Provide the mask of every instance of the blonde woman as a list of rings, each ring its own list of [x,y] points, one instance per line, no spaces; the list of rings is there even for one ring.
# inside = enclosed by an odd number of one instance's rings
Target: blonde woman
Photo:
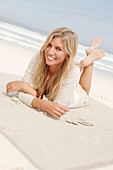
[[[78,64],[75,63],[75,59],[77,50],[78,40],[77,35],[68,28],[62,27],[63,28],[58,28],[51,32],[47,38],[39,53],[34,56],[31,60],[28,66],[22,81],[15,81],[7,83],[6,90],[7,94],[13,91],[18,91],[18,98],[24,103],[29,106],[34,108],[43,110],[47,112],[52,116],[56,118],[60,117],[67,112],[72,108],[81,107],[87,104],[89,91],[90,91],[91,82],[93,67],[93,62],[103,57],[106,54],[101,50],[97,49],[102,40],[101,38],[97,37],[93,39],[91,43],[91,47],[86,50],[87,57]]]

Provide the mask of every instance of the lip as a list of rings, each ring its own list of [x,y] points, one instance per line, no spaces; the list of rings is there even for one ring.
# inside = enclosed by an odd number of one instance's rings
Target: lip
[[[50,61],[53,61],[57,58],[53,57],[52,57],[48,55],[47,55],[47,59]]]

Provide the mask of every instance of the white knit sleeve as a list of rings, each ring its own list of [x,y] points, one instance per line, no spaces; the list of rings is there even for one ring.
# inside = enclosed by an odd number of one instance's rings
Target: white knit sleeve
[[[22,79],[22,81],[24,81],[28,83],[32,86],[33,85],[32,82],[32,77],[35,70],[38,59],[38,54],[37,54],[32,57],[30,62]],[[23,92],[19,91],[17,94],[18,98],[25,104],[31,107],[33,106],[31,106],[32,100],[36,97],[29,94],[27,94]]]
[[[74,100],[78,100],[78,99],[77,95],[76,90],[80,75],[80,69],[78,65],[75,65],[72,70],[69,74],[64,82],[58,95],[55,99],[54,102],[56,102],[68,108],[71,108],[69,107],[73,104],[72,103],[78,102]],[[76,95],[76,99],[75,97]]]
[[[32,84],[32,77],[36,67],[38,59],[38,54],[35,54],[31,59],[29,64],[28,65],[28,66],[22,79],[22,81],[24,81],[30,84],[31,86]]]

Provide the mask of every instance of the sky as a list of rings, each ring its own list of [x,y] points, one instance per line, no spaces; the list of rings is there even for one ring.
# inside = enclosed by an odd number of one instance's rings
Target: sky
[[[61,0],[18,0],[0,0],[0,20],[6,19],[4,20],[8,22],[14,21],[17,24],[21,24],[24,26],[29,27],[29,29],[36,30],[41,30],[46,34],[53,30],[53,29],[58,27],[65,26],[70,28],[77,33],[79,39],[79,43],[83,45],[89,45],[92,39],[96,36],[101,36],[103,40],[103,42],[101,46],[104,50],[108,52],[113,53],[112,45],[113,43],[113,1],[111,0],[106,0],[108,1],[102,0]]]

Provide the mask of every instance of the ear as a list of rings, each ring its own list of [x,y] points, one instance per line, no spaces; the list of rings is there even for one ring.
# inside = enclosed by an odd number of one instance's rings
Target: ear
[[[69,55],[67,53],[66,60],[70,59],[69,58]]]

